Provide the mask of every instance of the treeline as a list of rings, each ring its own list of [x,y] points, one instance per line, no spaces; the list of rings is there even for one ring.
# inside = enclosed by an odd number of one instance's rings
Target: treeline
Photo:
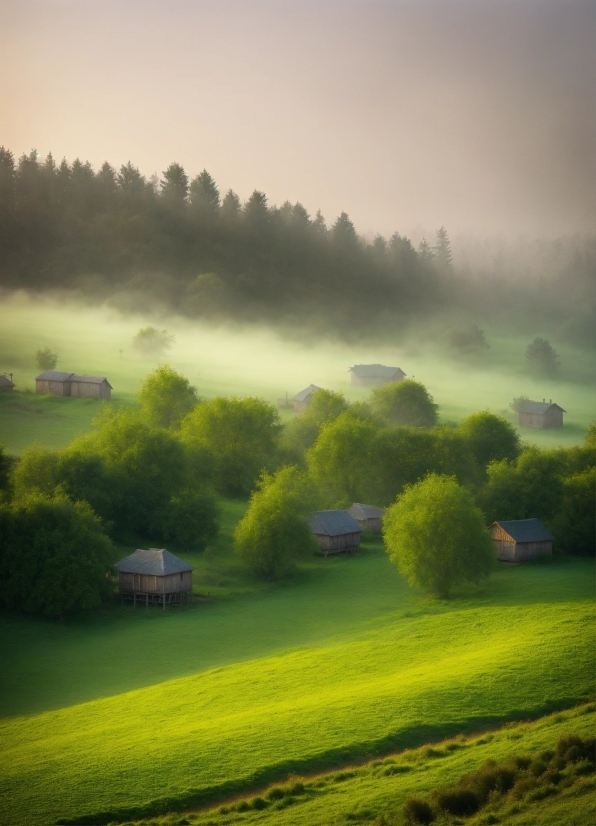
[[[93,431],[57,452],[31,446],[19,462],[0,461],[1,605],[56,616],[74,608],[94,606],[110,589],[109,569],[115,558],[111,540],[171,544],[176,548],[198,551],[214,543],[218,529],[218,497],[252,497],[247,518],[236,537],[238,552],[257,573],[274,578],[291,570],[297,558],[315,547],[303,519],[311,509],[349,506],[354,500],[388,506],[409,486],[432,474],[453,478],[471,493],[487,521],[536,517],[553,530],[559,551],[584,554],[594,553],[595,427],[590,428],[585,446],[547,451],[522,446],[516,432],[506,420],[486,412],[473,414],[458,427],[437,424],[438,407],[422,385],[410,379],[372,391],[369,402],[348,403],[341,394],[319,389],[308,410],[283,428],[275,408],[259,398],[220,398],[202,402],[186,379],[167,366],[155,370],[143,383],[138,410],[106,410],[96,421]]]
[[[34,151],[16,161],[8,150],[0,148],[0,249],[3,285],[37,290],[82,285],[85,290],[144,289],[168,304],[171,310],[197,316],[267,316],[317,309],[334,325],[355,315],[356,324],[390,304],[404,311],[433,306],[442,299],[437,269],[450,269],[451,255],[446,231],[439,231],[435,250],[426,242],[417,250],[397,232],[388,240],[379,237],[371,244],[361,240],[347,214],[343,212],[329,228],[319,211],[313,218],[300,203],[271,206],[264,193],[255,190],[244,205],[231,189],[222,198],[216,183],[206,169],[191,182],[180,164],[170,164],[160,180],[147,180],[131,162],[116,170],[107,162],[97,171],[82,161],[55,163],[51,154],[40,164]]]
[[[551,258],[557,262],[556,271],[538,281],[523,271],[514,277],[500,265],[476,278],[474,273],[454,272],[450,240],[443,226],[429,244],[425,239],[416,247],[396,231],[389,239],[378,236],[371,242],[362,239],[345,211],[329,226],[319,212],[311,216],[300,203],[270,204],[265,193],[256,189],[244,204],[231,189],[224,195],[206,169],[191,181],[182,166],[173,162],[160,178],[146,179],[131,162],[116,169],[106,162],[96,171],[88,162],[56,163],[50,154],[42,163],[34,151],[15,160],[10,151],[0,148],[0,283],[7,289],[75,290],[93,300],[114,300],[124,307],[165,310],[193,317],[294,322],[345,336],[366,331],[370,336],[403,329],[406,321],[451,309],[484,318],[521,323],[527,331],[529,318],[558,325],[565,307],[574,320],[567,333],[580,344],[593,338],[593,284],[596,256],[595,239],[577,239],[564,245],[565,254],[554,243]]]

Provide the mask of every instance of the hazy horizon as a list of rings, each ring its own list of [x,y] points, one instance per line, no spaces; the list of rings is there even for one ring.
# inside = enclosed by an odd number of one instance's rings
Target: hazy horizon
[[[117,166],[131,159],[147,177],[176,160],[193,176],[207,167],[223,191],[232,186],[244,200],[256,188],[266,192],[272,204],[300,200],[312,214],[320,208],[329,223],[344,209],[362,234],[402,232],[415,238],[445,224],[452,235],[556,235],[592,231],[596,225],[596,196],[593,185],[596,163],[596,6],[588,2],[470,2],[466,0],[407,2],[192,2],[185,0],[123,3],[67,0],[28,0],[3,3],[4,102],[1,143],[18,155],[34,147],[43,155],[88,160],[97,168],[105,159]]]

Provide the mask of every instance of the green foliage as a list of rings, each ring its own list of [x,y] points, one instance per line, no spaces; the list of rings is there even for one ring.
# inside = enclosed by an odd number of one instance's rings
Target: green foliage
[[[56,352],[47,347],[37,350],[35,356],[37,366],[41,371],[52,370],[57,366],[58,360],[58,356]]]
[[[2,492],[7,490],[9,484],[10,476],[16,462],[14,458],[6,455],[3,445],[0,443],[0,497],[2,496]]]
[[[3,587],[0,599],[5,607],[56,617],[75,610],[93,608],[112,591],[113,585],[107,574],[114,554],[110,541],[103,532],[101,522],[86,502],[71,502],[66,496],[58,494],[51,497],[38,493],[33,493],[0,506],[0,533],[2,537],[0,556],[0,571]]]
[[[304,452],[314,444],[323,425],[334,420],[343,412],[350,408],[343,394],[323,389],[314,392],[310,404],[303,413],[290,421],[284,428],[281,440],[282,449],[298,461],[303,460]]]
[[[520,439],[514,427],[502,417],[485,411],[471,415],[460,425],[459,430],[467,441],[476,460],[483,469],[492,461],[513,460],[519,455],[521,449]]]
[[[561,461],[556,452],[541,451],[534,447],[527,447],[513,463],[506,460],[493,462],[487,467],[488,480],[486,485],[479,495],[479,500],[489,523],[498,520],[536,518],[549,523],[555,513],[559,510],[562,498],[563,484],[561,477]]]
[[[439,406],[435,403],[425,387],[420,383],[411,379],[405,379],[400,382],[390,383],[373,390],[371,402],[373,410],[390,423],[396,425],[419,427],[431,427],[437,423]]]
[[[170,428],[177,428],[182,420],[196,405],[199,401],[196,390],[187,379],[168,365],[164,365],[159,367],[147,376],[142,385],[139,396],[143,414],[152,426]]]
[[[596,420],[590,423],[587,429],[586,433],[585,442],[588,447],[592,449],[596,449]]]
[[[175,336],[168,334],[166,329],[160,330],[150,325],[140,329],[134,338],[132,343],[134,348],[145,356],[154,356],[161,355],[167,350],[171,349],[175,341]]]
[[[458,485],[455,479],[431,473],[425,480],[407,488],[394,505],[389,508],[384,516],[383,531],[388,554],[411,585],[429,591],[440,598],[446,598],[454,585],[466,581],[475,583],[488,576],[494,566],[495,557],[492,541],[485,529],[482,513],[477,509],[470,493]]]
[[[528,396],[522,395],[518,396],[520,397],[515,397],[509,405],[510,409],[517,412],[530,400]]]
[[[375,463],[376,428],[370,423],[353,417],[347,412],[343,412],[334,420],[323,426],[316,442],[307,454],[307,461],[310,472],[331,504],[345,506],[355,501],[368,501],[372,475]]]
[[[239,556],[261,576],[276,579],[294,569],[297,560],[306,558],[317,550],[317,543],[304,517],[314,508],[315,499],[312,487],[303,472],[296,467],[283,467],[272,476],[263,475],[256,491],[252,494],[248,510],[236,529],[234,535],[236,550]]]
[[[563,481],[562,499],[559,510],[553,521],[552,527],[556,538],[557,549],[569,553],[584,555],[594,555],[596,551],[596,515],[595,511],[596,479],[596,468],[593,467],[567,477]]]
[[[179,547],[194,550],[203,550],[207,545],[211,545],[217,537],[219,525],[219,510],[214,496],[208,491],[203,491],[192,489],[186,489],[172,496],[155,514],[150,523],[151,534],[173,542]]]
[[[456,350],[461,353],[469,354],[476,353],[490,349],[490,346],[486,340],[484,332],[475,323],[464,327],[451,330],[448,334],[448,340],[450,345]]]
[[[537,375],[551,377],[557,374],[559,367],[559,357],[557,352],[547,340],[537,336],[527,347],[525,356],[527,364],[531,371]]]
[[[247,495],[253,488],[262,470],[275,468],[278,446],[278,435],[281,428],[278,414],[273,406],[258,398],[218,397],[209,402],[198,405],[181,423],[181,441],[191,453],[198,451],[212,455],[214,483],[219,492],[232,496]]]

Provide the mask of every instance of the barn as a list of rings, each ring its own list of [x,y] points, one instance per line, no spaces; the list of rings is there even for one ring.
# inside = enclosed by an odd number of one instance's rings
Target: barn
[[[72,375],[71,380],[71,396],[75,397],[98,398],[96,399],[110,400],[112,387],[105,377]]]
[[[192,594],[192,572],[194,568],[165,549],[151,549],[146,550],[138,549],[132,554],[119,561],[115,565],[119,572],[119,593],[122,599],[132,599],[134,606],[138,600],[147,607],[151,604],[162,604],[164,611],[167,604],[179,603],[188,595]]]
[[[360,387],[375,386],[381,386],[388,383],[402,381],[407,375],[398,367],[392,367],[379,364],[370,364],[368,365],[355,365],[349,368],[351,375],[351,385]]]
[[[313,393],[322,388],[312,384],[292,397],[291,401],[293,408],[296,412],[300,412],[306,409],[311,403]]]
[[[12,391],[15,385],[12,380],[12,374],[10,374],[10,378],[5,375],[0,375],[0,392]]]
[[[325,510],[323,511],[313,512],[308,522],[325,556],[332,553],[351,552],[358,549],[360,544],[360,535],[363,529],[347,510]]]
[[[94,398],[99,399],[110,400],[112,387],[106,377],[96,376],[85,376],[56,371],[45,371],[36,377],[36,394],[51,394],[61,396]]]
[[[519,415],[519,425],[523,427],[527,427],[539,429],[546,429],[563,427],[563,413],[567,412],[557,404],[550,400],[547,404],[543,398],[543,402],[532,401],[528,401],[521,406],[518,411]]]
[[[493,523],[489,529],[496,547],[498,559],[509,562],[521,562],[533,559],[543,555],[552,555],[554,537],[536,518],[529,519],[501,521]]]
[[[70,396],[70,379],[75,374],[51,370],[43,372],[36,377],[36,393],[41,394],[51,394],[61,396]]]
[[[382,519],[385,513],[384,509],[371,505],[360,503],[355,503],[348,509],[348,513],[355,519],[364,530],[370,530],[376,532],[381,532],[382,528]]]

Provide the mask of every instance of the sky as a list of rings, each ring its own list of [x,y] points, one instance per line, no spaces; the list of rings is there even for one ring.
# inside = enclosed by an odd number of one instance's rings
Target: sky
[[[362,234],[401,232],[413,237],[445,225],[451,233],[557,236],[596,229],[596,9],[595,0],[317,0],[0,0],[0,142],[18,156],[33,149],[62,158],[88,160],[97,168],[105,159],[117,166],[130,160],[146,175],[160,174],[173,160],[182,164],[191,177],[207,167],[224,193],[230,186],[245,200],[255,188],[265,192],[272,203],[301,201],[312,214],[320,208],[329,224],[345,209]]]

